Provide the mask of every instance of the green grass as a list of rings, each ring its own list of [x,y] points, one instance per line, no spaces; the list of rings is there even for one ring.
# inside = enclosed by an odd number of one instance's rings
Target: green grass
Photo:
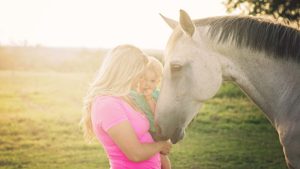
[[[78,124],[81,114],[81,102],[92,75],[83,73],[28,72],[0,71],[0,169],[102,169],[110,168],[105,153],[99,143],[87,144],[84,140]],[[235,86],[231,84],[225,84],[214,98],[207,102],[187,130],[185,139],[174,146],[170,157],[174,169],[286,169],[284,158],[277,134],[262,112]]]

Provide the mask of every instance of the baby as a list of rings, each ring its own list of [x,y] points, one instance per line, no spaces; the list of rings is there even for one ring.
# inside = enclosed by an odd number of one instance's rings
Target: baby
[[[155,139],[155,127],[154,122],[155,110],[156,102],[158,98],[159,92],[157,88],[161,80],[161,79],[163,68],[162,64],[155,58],[150,56],[149,61],[149,62],[146,69],[139,82],[136,86],[136,91],[131,91],[131,96],[135,102],[135,103],[146,115],[149,121],[150,127],[150,132],[153,138]],[[162,169],[170,169],[171,167],[170,161],[168,157],[164,155],[161,155],[161,159]]]

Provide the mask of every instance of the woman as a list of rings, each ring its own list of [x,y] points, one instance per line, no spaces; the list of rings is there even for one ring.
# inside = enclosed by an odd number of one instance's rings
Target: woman
[[[116,47],[106,56],[100,69],[98,75],[90,87],[84,103],[85,113],[82,119],[85,136],[90,139],[95,135],[106,151],[112,169],[159,169],[161,165],[159,153],[168,154],[171,148],[171,143],[167,141],[154,142],[149,132],[149,122],[143,113],[133,102],[128,95],[134,84],[138,81],[148,62],[148,57],[139,49],[131,45],[121,45]]]

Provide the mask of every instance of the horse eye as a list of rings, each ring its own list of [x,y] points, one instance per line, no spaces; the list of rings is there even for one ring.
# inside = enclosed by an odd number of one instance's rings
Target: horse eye
[[[178,64],[171,64],[171,70],[174,71],[180,71],[182,69],[182,65]]]

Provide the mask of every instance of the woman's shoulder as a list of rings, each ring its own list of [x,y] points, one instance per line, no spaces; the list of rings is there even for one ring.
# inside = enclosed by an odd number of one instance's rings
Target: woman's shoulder
[[[109,105],[113,106],[120,103],[121,101],[122,103],[122,99],[119,97],[115,96],[111,96],[105,95],[107,96],[96,96],[93,102],[93,104],[100,105],[98,104],[105,105],[109,106]]]
[[[93,101],[92,106],[91,108],[95,115],[102,115],[102,116],[106,114],[106,115],[110,114],[110,116],[114,116],[113,114],[121,113],[124,111],[123,100],[120,98],[122,97],[112,96],[96,96]]]

